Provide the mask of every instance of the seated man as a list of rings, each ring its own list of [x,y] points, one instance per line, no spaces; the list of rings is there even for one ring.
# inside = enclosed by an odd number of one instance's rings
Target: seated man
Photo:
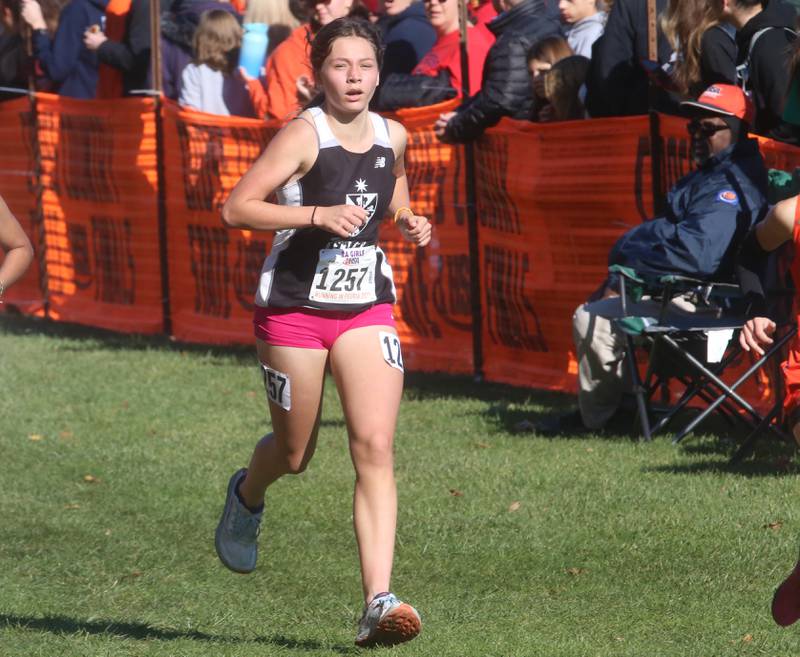
[[[692,118],[688,126],[697,169],[677,182],[667,195],[665,215],[643,223],[625,233],[612,248],[608,263],[630,267],[643,276],[655,277],[672,273],[703,279],[718,280],[733,276],[737,250],[752,227],[766,212],[767,173],[757,143],[747,137],[752,115],[752,104],[738,87],[720,84],[711,86],[695,101],[684,101],[682,106]],[[579,409],[582,426],[594,430],[601,429],[617,411],[625,391],[623,376],[624,339],[613,330],[610,321],[593,312],[591,302],[577,308],[573,318],[573,330],[579,367]],[[620,282],[609,277],[599,295],[605,298],[618,295]],[[563,421],[558,430],[567,430],[567,423],[580,428],[574,416],[572,422]]]

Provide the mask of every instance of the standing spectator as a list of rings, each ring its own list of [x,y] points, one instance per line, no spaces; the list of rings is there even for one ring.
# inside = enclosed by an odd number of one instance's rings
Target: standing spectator
[[[604,34],[593,44],[591,62],[586,82],[587,90],[586,106],[590,115],[595,117],[645,114],[649,108],[649,80],[640,61],[648,59],[648,9],[646,0],[617,0],[609,12]],[[658,30],[657,36],[658,64],[662,65],[670,61],[672,50],[662,31]],[[656,0],[657,11],[664,12],[667,0]]]
[[[598,10],[597,0],[560,0],[558,4],[562,22],[569,26],[567,30],[567,40],[575,55],[591,58],[592,45],[602,35],[606,20],[606,13]]]
[[[671,73],[672,81],[677,92],[686,96],[697,97],[703,90],[716,83],[736,84],[736,54],[735,31],[728,23],[720,24],[721,0],[669,0],[667,8],[661,18],[661,27],[677,56]]]
[[[794,33],[796,12],[793,7],[780,0],[723,0],[723,15],[738,30],[736,39],[738,50],[737,62],[745,90],[751,92],[756,109],[754,132],[765,136],[779,126],[789,82],[789,64],[791,45],[797,37]]]
[[[32,27],[34,55],[47,78],[52,81],[56,93],[75,98],[90,99],[95,97],[98,73],[98,61],[96,53],[86,49],[82,42],[84,32],[92,26],[101,26],[107,0],[71,0],[63,9],[60,15],[58,27],[52,39],[40,5],[36,0],[23,0],[21,16]]]
[[[162,15],[161,26],[162,89],[165,96],[173,100],[178,100],[181,92],[181,76],[184,69],[192,60],[193,56],[192,46],[194,33],[204,12],[219,9],[238,17],[235,8],[228,1],[204,0],[175,0],[170,11]]]
[[[84,33],[83,42],[87,49],[97,52],[100,64],[97,92],[97,98],[113,98],[128,94],[133,90],[139,90],[148,88],[151,40],[150,31],[150,0],[128,0],[129,5],[120,11],[110,12],[112,4],[117,5],[117,0],[111,0],[106,13],[106,29],[97,31],[88,30]]]
[[[385,46],[384,58],[381,73],[383,78],[393,73],[409,73],[415,68],[422,58],[433,46],[438,36],[426,15],[422,2],[415,0],[381,0],[383,14],[376,23],[381,32]]]
[[[800,147],[800,40],[797,40],[793,46],[789,68],[790,86],[784,104],[781,122],[778,128],[772,130],[770,136],[774,139]]]
[[[299,26],[273,53],[267,61],[265,81],[263,85],[259,80],[247,79],[248,87],[257,115],[267,120],[288,121],[296,115],[303,104],[309,101],[314,92],[314,77],[310,59],[310,44],[319,29],[337,19],[353,13],[366,14],[366,8],[360,3],[353,0],[307,0],[309,9],[314,9],[310,24]]]
[[[0,86],[17,88],[24,92],[28,86],[28,74],[31,69],[31,65],[26,54],[24,41],[20,29],[21,25],[20,4],[18,0],[0,0]],[[0,101],[6,97],[0,93]]]
[[[469,7],[471,16],[476,25],[486,25],[492,21],[497,16],[498,12],[491,0],[476,0],[476,2],[470,3]]]
[[[243,23],[262,23],[268,25],[268,44],[267,55],[271,54],[301,23],[292,12],[288,0],[248,0]]]
[[[425,0],[426,13],[438,36],[437,41],[410,74],[394,73],[385,78],[379,87],[373,104],[376,109],[383,110],[429,105],[462,95],[462,79],[458,0]],[[469,57],[469,74],[470,92],[473,96],[480,90],[483,66],[493,40],[490,32],[481,26],[467,26],[467,45]]]
[[[231,13],[221,10],[214,10],[203,13],[193,39],[194,61],[183,70],[180,100],[181,105],[203,112],[220,115],[254,117],[255,113],[244,81],[235,71],[242,39],[242,28]]]
[[[20,90],[16,92],[0,92],[0,100],[17,97],[21,93],[27,92],[30,78],[32,78],[35,91],[51,91],[52,84],[35,64],[35,59],[28,54],[22,32],[26,27],[21,15],[21,0],[0,0],[0,86]],[[56,31],[61,10],[61,0],[42,0],[41,7],[48,33],[52,36]]]
[[[462,143],[474,140],[482,134],[484,130],[496,124],[505,116],[526,120],[530,117],[533,105],[533,97],[526,64],[528,51],[534,43],[544,38],[562,32],[558,22],[547,15],[544,0],[495,0],[502,11],[488,26],[497,39],[489,51],[485,64],[481,90],[463,102],[456,111],[441,115],[434,127],[437,136],[441,141]]]

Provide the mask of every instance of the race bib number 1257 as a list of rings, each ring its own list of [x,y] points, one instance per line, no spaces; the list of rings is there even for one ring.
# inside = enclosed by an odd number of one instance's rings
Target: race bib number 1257
[[[375,245],[359,247],[328,249],[320,250],[318,263],[308,298],[313,301],[335,304],[353,304],[368,303],[376,300],[375,281],[375,272],[377,259]]]

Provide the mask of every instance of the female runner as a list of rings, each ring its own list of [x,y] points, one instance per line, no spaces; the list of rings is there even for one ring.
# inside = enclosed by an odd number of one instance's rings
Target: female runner
[[[248,468],[237,471],[230,479],[224,510],[216,532],[216,550],[224,565],[237,572],[249,573],[256,565],[258,535],[266,488],[283,475],[303,472],[314,453],[319,426],[325,371],[329,364],[344,410],[355,475],[354,524],[359,553],[365,607],[356,638],[357,646],[397,644],[417,636],[421,626],[418,612],[389,593],[396,528],[397,500],[393,466],[393,439],[403,384],[403,365],[391,308],[396,299],[391,269],[377,243],[379,222],[388,210],[406,239],[423,248],[431,239],[430,222],[409,209],[409,191],[404,167],[405,129],[367,110],[377,84],[382,52],[378,34],[368,22],[342,17],[321,28],[312,45],[310,61],[323,92],[321,104],[303,112],[272,139],[265,151],[234,188],[223,209],[223,219],[230,227],[277,231],[271,251],[264,263],[256,296],[255,329],[258,354],[263,369],[273,431],[257,443]],[[263,201],[276,190],[278,204]]]

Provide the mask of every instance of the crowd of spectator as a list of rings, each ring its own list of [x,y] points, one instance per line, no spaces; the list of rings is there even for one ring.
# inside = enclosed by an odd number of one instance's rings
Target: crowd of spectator
[[[160,38],[163,95],[202,112],[286,121],[317,94],[309,61],[309,43],[319,28],[342,15],[358,16],[377,23],[386,47],[380,85],[372,104],[376,111],[430,105],[454,98],[461,99],[456,110],[440,116],[433,129],[442,142],[470,142],[504,117],[544,122],[647,113],[651,109],[679,113],[681,101],[696,97],[714,82],[742,87],[755,104],[754,132],[800,144],[800,82],[796,80],[798,0],[468,0],[469,24],[462,31],[458,0],[169,0],[161,3]],[[150,0],[0,0],[0,98],[33,88],[76,98],[112,98],[152,89]],[[237,64],[246,25],[263,24],[268,37],[261,74],[248,73]],[[465,47],[469,69],[462,71],[462,51]],[[651,4],[659,16],[653,33]]]

